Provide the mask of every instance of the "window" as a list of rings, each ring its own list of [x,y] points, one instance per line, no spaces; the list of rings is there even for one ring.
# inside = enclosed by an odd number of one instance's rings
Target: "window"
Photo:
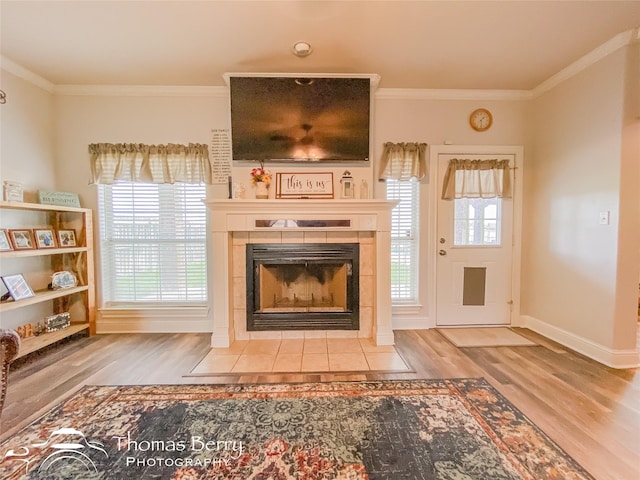
[[[102,277],[104,303],[108,306],[202,303],[207,301],[206,260],[206,207],[202,201],[205,197],[205,186],[190,184],[153,184],[124,182],[107,185],[99,185],[99,201]]]
[[[500,246],[501,242],[501,216],[502,198],[461,198],[454,200],[455,204],[455,225],[454,246]]]
[[[419,182],[415,180],[408,181],[386,180],[387,200],[400,200],[399,204],[392,210],[391,243],[391,277],[392,300],[394,304],[412,304],[418,302],[418,255],[419,233]]]

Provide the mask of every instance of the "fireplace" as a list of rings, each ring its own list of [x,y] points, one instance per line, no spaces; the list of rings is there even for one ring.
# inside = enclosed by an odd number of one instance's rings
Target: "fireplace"
[[[263,244],[249,243],[246,247],[246,263],[247,331],[294,330],[359,330],[359,243],[267,243]]]
[[[302,199],[272,200],[232,199],[214,199],[206,202],[210,210],[209,224],[211,228],[210,247],[215,273],[210,276],[209,290],[211,302],[210,316],[212,327],[211,346],[216,347],[228,347],[234,340],[300,338],[371,338],[378,345],[393,345],[391,298],[391,211],[398,201],[369,199],[357,200]],[[324,249],[330,244],[358,243],[358,261],[352,261],[351,279],[357,278],[358,284],[352,284],[351,320],[345,321],[344,316],[350,312],[333,312],[325,318],[323,327],[296,329],[295,320],[299,315],[292,311],[279,313],[280,319],[273,320],[282,324],[286,318],[289,324],[282,328],[271,325],[272,330],[252,331],[247,330],[247,309],[255,306],[254,293],[247,306],[247,277],[254,277],[254,263],[247,275],[247,244],[282,244],[311,245],[321,243]],[[360,326],[357,330],[346,330],[354,317]],[[308,320],[323,312],[309,312]],[[342,323],[339,327],[331,326],[332,319]],[[291,221],[272,222],[272,219],[295,219]]]

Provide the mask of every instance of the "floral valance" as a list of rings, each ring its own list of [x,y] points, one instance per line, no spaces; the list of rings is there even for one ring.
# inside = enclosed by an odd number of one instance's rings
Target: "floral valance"
[[[379,178],[383,180],[386,179],[392,179],[406,181],[412,178],[421,179],[427,174],[426,152],[427,144],[414,142],[404,143],[395,143],[385,142],[381,160],[381,164]]]
[[[92,175],[91,183],[100,184],[111,184],[119,181],[149,183],[197,183],[212,184],[212,175],[207,144],[197,144],[181,145],[177,144],[153,145],[126,143],[113,144],[109,143],[89,144],[89,149]]]
[[[451,159],[443,181],[442,199],[467,198],[511,197],[511,190],[509,164],[509,160],[485,160]]]

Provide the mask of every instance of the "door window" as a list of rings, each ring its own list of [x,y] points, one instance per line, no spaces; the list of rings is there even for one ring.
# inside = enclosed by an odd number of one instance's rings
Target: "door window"
[[[502,198],[461,198],[454,200],[454,246],[501,246],[501,228]]]

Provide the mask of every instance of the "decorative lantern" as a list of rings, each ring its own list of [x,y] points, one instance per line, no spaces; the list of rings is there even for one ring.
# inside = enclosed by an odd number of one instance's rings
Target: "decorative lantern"
[[[340,181],[341,185],[341,198],[346,199],[354,199],[354,180],[349,171],[345,171],[342,176]]]

